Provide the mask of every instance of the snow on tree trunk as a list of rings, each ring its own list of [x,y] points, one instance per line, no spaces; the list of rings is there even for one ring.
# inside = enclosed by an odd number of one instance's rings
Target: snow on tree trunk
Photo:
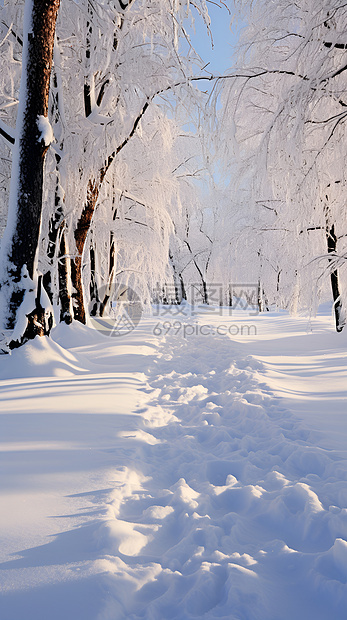
[[[46,153],[53,138],[52,130],[47,117],[48,111],[48,100],[56,21],[60,0],[27,0],[25,4],[23,35],[23,57],[19,104],[16,126],[16,142],[13,154],[10,199],[8,221],[1,249],[2,274],[0,278],[2,303],[2,326],[6,331],[10,329],[9,348],[13,348],[36,335],[43,335],[50,332],[52,321],[47,318],[41,294],[41,284],[36,295],[36,257],[40,232],[42,207],[44,162]]]

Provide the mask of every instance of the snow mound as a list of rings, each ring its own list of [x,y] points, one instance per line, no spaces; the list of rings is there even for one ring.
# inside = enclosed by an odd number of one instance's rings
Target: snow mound
[[[11,355],[1,356],[0,361],[0,379],[12,379],[32,377],[61,377],[87,373],[89,370],[84,360],[83,362],[75,355],[65,349],[48,337],[37,337],[33,340],[28,342],[19,349],[14,350]]]
[[[82,324],[77,321],[73,321],[72,325],[66,325],[65,323],[61,323],[52,330],[52,337],[55,342],[58,343],[61,347],[70,349],[99,343],[99,342],[105,344],[108,340],[108,338],[99,333],[94,329]]]

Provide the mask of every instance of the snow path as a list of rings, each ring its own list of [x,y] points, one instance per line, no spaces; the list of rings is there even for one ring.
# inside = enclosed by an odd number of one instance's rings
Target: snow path
[[[139,333],[116,345],[96,338],[88,347],[81,345],[82,337],[69,338],[70,352],[55,345],[31,344],[25,373],[29,376],[35,351],[46,355],[54,376],[44,379],[33,378],[3,381],[2,395],[8,416],[20,418],[19,427],[10,425],[2,447],[12,486],[6,498],[16,513],[23,505],[26,489],[30,496],[26,505],[32,512],[5,526],[18,542],[14,560],[8,553],[0,567],[5,577],[0,612],[2,620],[58,620],[82,617],[86,620],[181,620],[197,618],[239,620],[309,620],[345,619],[347,604],[347,453],[323,445],[319,432],[289,411],[269,386],[267,365],[244,352],[252,350],[223,336],[195,336],[185,339],[169,335],[159,343],[151,334],[154,323],[148,319]],[[54,528],[50,532],[46,519],[55,515]],[[28,528],[22,539],[18,531],[24,522]],[[40,512],[44,512],[38,533],[36,521]],[[13,377],[13,367],[2,371]],[[13,465],[6,460],[14,455]]]

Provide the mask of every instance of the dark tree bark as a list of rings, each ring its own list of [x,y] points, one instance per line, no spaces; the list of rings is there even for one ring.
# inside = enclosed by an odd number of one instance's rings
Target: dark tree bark
[[[331,285],[332,293],[334,304],[334,310],[336,331],[341,332],[345,325],[345,321],[339,285],[338,269],[333,269],[330,274]],[[327,246],[328,254],[336,254],[337,246],[337,239],[335,231],[335,227],[333,223],[330,227],[329,224],[326,229],[326,234]],[[333,260],[329,259],[330,264]]]
[[[74,318],[85,325],[86,317],[83,293],[82,270],[82,258],[86,240],[91,224],[97,202],[102,181],[100,180],[90,180],[88,184],[86,204],[83,209],[80,219],[78,220],[74,235],[77,253],[71,264],[71,272],[72,284],[74,289],[72,294]]]
[[[68,251],[65,232],[65,225],[61,231],[61,235],[59,247],[58,268],[59,299],[60,305],[60,322],[64,322],[67,324],[71,324],[73,317],[72,311],[71,288],[70,284],[71,282],[71,263],[70,258],[68,255]]]
[[[35,262],[41,223],[44,161],[49,144],[42,138],[38,123],[39,116],[47,118],[49,89],[52,64],[55,29],[60,0],[32,0],[32,7],[26,6],[27,18],[31,18],[31,25],[28,32],[24,32],[23,41],[23,61],[19,109],[17,123],[19,130],[19,137],[15,147],[12,176],[11,201],[8,228],[6,232],[2,258],[4,267],[1,286],[10,293],[3,298],[9,297],[5,311],[5,329],[13,330],[16,326],[18,311],[29,285],[24,285],[22,276],[28,276],[34,288]],[[41,302],[41,295],[38,290],[35,311],[28,316],[28,328],[17,343],[11,343],[10,348],[21,343],[39,333],[41,335],[50,331]]]
[[[193,252],[188,240],[189,236],[190,224],[188,212],[186,212],[186,216],[185,237],[184,242],[191,256],[191,259],[200,277],[202,287],[201,294],[204,304],[208,305],[209,302],[208,297],[207,284],[205,279],[206,275],[206,269],[204,274],[202,270],[201,270],[196,260],[196,257]]]
[[[71,276],[73,288],[74,289],[72,294],[74,319],[84,324],[86,323],[86,316],[83,292],[82,262],[86,239],[89,231],[101,188],[105,177],[116,156],[128,142],[134,134],[143,115],[150,104],[146,101],[143,107],[135,121],[131,130],[128,136],[107,158],[103,166],[95,177],[89,180],[87,190],[86,201],[80,218],[77,224],[74,234],[77,252],[75,257],[71,262]],[[93,10],[91,6],[88,9],[88,14],[86,48],[86,61],[87,69],[90,64],[90,54],[91,40],[93,32]],[[86,78],[84,86],[84,106],[86,118],[92,113],[90,84]],[[101,106],[107,85],[110,81],[106,79],[101,82],[100,90],[96,98],[97,107]],[[116,0],[116,9],[123,13],[129,8],[134,0]],[[118,44],[118,40],[115,32],[113,49],[116,51]],[[124,25],[122,17],[120,28]]]
[[[334,305],[335,326],[337,332],[341,332],[343,329],[346,323],[344,310],[342,302],[339,284],[339,277],[337,268],[333,268],[330,273],[330,277],[332,293]],[[331,223],[330,210],[328,205],[329,197],[326,193],[326,203],[324,210],[326,225],[326,238],[328,255],[336,255],[337,249],[337,238],[335,230],[335,224]],[[333,259],[329,257],[329,264],[332,264]],[[330,187],[330,183],[328,187]]]
[[[49,224],[47,256],[49,266],[47,270],[43,275],[43,285],[50,299],[51,303],[59,302],[60,308],[60,322],[65,322],[69,325],[72,321],[72,308],[70,292],[71,287],[70,260],[67,255],[68,251],[66,237],[66,229],[64,213],[64,202],[60,194],[60,180],[59,169],[60,157],[56,154],[57,180],[55,195],[55,212]],[[52,283],[52,273],[56,268],[58,272],[58,292],[54,294]]]
[[[109,241],[109,254],[108,277],[107,285],[101,300],[99,297],[99,292],[96,285],[95,272],[93,278],[92,265],[92,258],[91,261],[91,275],[92,279],[91,288],[93,285],[93,292],[91,289],[91,298],[93,301],[93,307],[91,313],[92,316],[98,316],[103,317],[104,313],[113,291],[113,284],[116,260],[116,246],[113,232],[111,229]],[[118,209],[115,206],[115,194],[113,194],[113,221],[116,221]],[[95,259],[94,261],[94,270],[95,268]]]
[[[60,322],[65,322],[69,325],[72,321],[71,285],[70,260],[67,255],[68,252],[66,234],[65,209],[65,195],[61,183],[61,174],[62,156],[55,152],[56,174],[56,181],[54,197],[54,212],[49,223],[48,244],[47,252],[48,266],[46,271],[43,275],[43,284],[52,304],[59,303],[60,309]],[[64,116],[62,97],[59,88],[59,80],[57,72],[57,67],[53,68],[51,99],[51,114],[53,126],[61,130],[62,112]],[[52,281],[54,276],[58,278],[58,290],[54,290]],[[64,144],[64,139],[62,138],[59,145],[60,152],[63,154]]]
[[[181,304],[182,300],[187,300],[187,297],[183,278],[182,273],[178,271],[174,261],[173,253],[169,250],[169,260],[172,267],[173,271],[175,290],[175,300],[176,304]]]
[[[149,106],[149,101],[146,101],[135,120],[131,129],[128,135],[123,141],[107,158],[97,177],[88,181],[86,201],[80,219],[78,220],[74,235],[77,253],[71,264],[71,270],[72,284],[74,289],[73,294],[73,304],[74,318],[85,325],[86,317],[83,294],[82,267],[82,260],[85,244],[99,196],[100,191],[106,175],[115,158],[119,153],[128,143],[134,135],[139,124],[142,118]]]

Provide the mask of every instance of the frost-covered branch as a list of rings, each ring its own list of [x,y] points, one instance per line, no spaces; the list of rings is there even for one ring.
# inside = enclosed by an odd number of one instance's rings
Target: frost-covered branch
[[[7,125],[0,119],[0,135],[5,138],[8,144],[13,145],[15,144],[15,130],[14,130]]]

